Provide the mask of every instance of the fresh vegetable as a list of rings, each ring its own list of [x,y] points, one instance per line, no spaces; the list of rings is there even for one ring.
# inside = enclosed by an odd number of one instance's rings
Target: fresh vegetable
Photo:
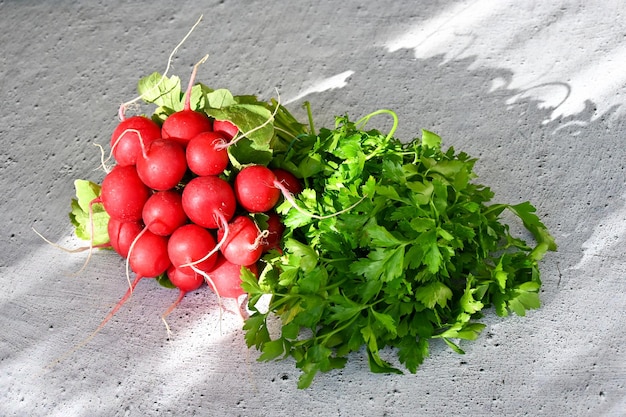
[[[188,144],[186,150],[186,159],[189,169],[195,174],[200,176],[219,175],[223,173],[229,165],[228,149],[224,147],[226,140],[224,134],[215,132],[203,132],[191,139]]]
[[[104,177],[101,189],[100,200],[109,216],[124,221],[141,221],[143,208],[150,195],[150,190],[141,180],[134,166],[121,166],[117,165]]]
[[[109,218],[107,227],[108,239],[112,248],[123,258],[126,259],[131,246],[134,241],[144,228],[141,222],[127,222],[114,218]]]
[[[172,264],[168,255],[168,240],[166,237],[157,235],[145,229],[136,239],[133,243],[129,251],[128,258],[130,266],[137,276],[146,277],[156,277],[167,271],[168,267]]]
[[[209,281],[209,286],[219,297],[236,299],[245,294],[242,284],[242,276],[248,276],[248,280],[255,280],[258,273],[256,264],[244,266],[229,261],[223,256],[219,256],[213,269],[207,273]]]
[[[205,280],[202,275],[191,269],[178,268],[172,264],[168,269],[167,274],[170,281],[175,287],[179,289],[182,295],[190,291],[193,291],[201,287]]]
[[[143,277],[154,277],[162,286],[178,288],[179,296],[163,315],[167,316],[189,291],[200,289],[205,281],[218,297],[237,298],[248,296],[244,342],[260,351],[259,361],[290,357],[302,372],[297,386],[307,388],[317,373],[343,367],[350,356],[363,349],[372,372],[402,373],[401,366],[414,373],[428,355],[430,343],[438,339],[460,354],[462,341],[476,339],[485,325],[481,321],[483,309],[493,307],[498,315],[519,314],[540,306],[539,290],[541,285],[539,263],[548,251],[556,250],[556,243],[530,203],[493,203],[494,192],[477,182],[474,167],[477,160],[453,148],[443,149],[441,137],[424,129],[419,137],[404,142],[394,136],[398,121],[394,111],[379,110],[355,122],[346,115],[337,117],[335,126],[315,131],[310,106],[308,123],[301,123],[278,101],[261,102],[255,96],[235,96],[226,89],[212,89],[195,81],[196,65],[185,93],[181,90],[179,78],[153,74],[140,80],[138,90],[145,102],[157,106],[151,116],[124,117],[111,138],[112,154],[117,163],[106,175],[101,186],[87,181],[78,182],[70,216],[78,237],[89,240],[91,246],[110,245],[126,260],[136,276],[128,291],[101,326],[113,315]],[[514,235],[502,220],[505,210],[517,217],[534,240],[534,246]],[[365,128],[372,116],[390,115],[394,122],[390,133]],[[148,120],[161,127],[157,138]],[[269,304],[260,308],[260,299],[269,299]],[[390,357],[384,357],[382,348],[389,348]]]
[[[180,192],[173,190],[157,191],[150,196],[144,205],[142,212],[142,216],[143,222],[149,230],[155,234],[162,236],[169,236],[180,227],[186,224],[188,220],[182,205],[182,197]]]
[[[213,131],[217,133],[222,134],[229,141],[235,137],[239,131],[236,125],[231,122],[227,120],[214,120],[213,125]]]
[[[177,186],[187,171],[187,167],[185,151],[179,143],[173,140],[165,139],[158,139],[149,144],[145,152],[145,156],[140,155],[137,159],[136,170],[139,177],[144,184],[151,189],[163,191],[171,189]]]
[[[291,356],[302,371],[298,386],[302,388],[309,386],[317,372],[343,367],[349,354],[365,348],[372,372],[401,372],[397,366],[381,356],[383,347],[395,347],[398,361],[413,373],[428,354],[430,341],[440,338],[455,351],[463,353],[456,340],[475,340],[484,326],[480,321],[482,309],[492,305],[501,317],[512,311],[523,316],[527,309],[538,307],[540,282],[538,262],[548,250],[556,250],[555,243],[529,203],[510,205],[489,203],[493,196],[490,188],[474,183],[473,167],[476,160],[451,148],[443,151],[438,135],[424,130],[421,138],[405,143],[375,130],[364,130],[363,126],[373,114],[356,123],[339,116],[335,129],[322,129],[318,134],[299,138],[287,152],[275,156],[273,163],[303,178],[306,187],[295,200],[298,205],[321,215],[313,217],[296,210],[287,201],[277,208],[286,226],[283,254],[265,256],[267,264],[260,281],[246,280],[244,288],[250,295],[250,309],[254,312],[245,325],[247,344],[261,350],[261,361]],[[517,215],[537,241],[534,248],[512,234],[498,219],[505,209]],[[257,310],[254,303],[265,294],[273,295],[267,312]],[[282,331],[270,333],[268,321],[272,315],[280,319]],[[355,207],[334,217],[323,215]]]
[[[183,109],[172,114],[164,120],[161,130],[161,134],[164,139],[170,138],[178,142],[184,146],[193,138],[202,133],[208,131],[212,131],[212,121],[204,112],[193,110],[191,106],[191,100],[192,90],[198,65],[196,65],[193,70],[185,96],[185,103]],[[199,64],[205,61],[203,59]]]
[[[235,264],[248,266],[256,263],[260,258],[263,252],[262,238],[264,237],[256,223],[248,216],[241,215],[236,217],[229,223],[227,228],[218,229],[217,239],[222,242],[220,250],[224,258]]]
[[[121,121],[113,132],[111,138],[111,151],[114,158],[119,166],[135,165],[138,157],[142,154],[146,147],[153,141],[161,138],[161,127],[154,121],[144,116],[132,116]]]
[[[265,212],[272,209],[276,204],[280,198],[281,194],[280,190],[275,186],[277,179],[274,173],[267,167],[260,165],[251,165],[243,168],[237,175],[234,182],[234,190],[237,201],[244,209],[251,213],[258,213]]]
[[[183,209],[191,221],[203,227],[210,229],[217,229],[221,224],[226,223],[233,217],[237,206],[234,193],[230,184],[225,180],[216,176],[204,176],[194,178],[188,182],[183,191],[182,196]]]
[[[285,227],[281,218],[275,211],[271,211],[266,215],[268,216],[266,221],[267,225],[265,238],[262,241],[263,251],[266,252],[272,249],[280,249],[280,245],[285,229]]]
[[[217,259],[217,255],[214,251],[216,244],[215,239],[209,231],[202,227],[195,224],[187,224],[177,229],[170,237],[168,244],[168,254],[172,264],[177,268],[189,274],[194,270],[199,270],[208,271],[212,269]]]
[[[285,169],[276,168],[272,169],[277,181],[281,184],[292,194],[299,194],[302,190],[302,185],[297,177],[293,174]]]

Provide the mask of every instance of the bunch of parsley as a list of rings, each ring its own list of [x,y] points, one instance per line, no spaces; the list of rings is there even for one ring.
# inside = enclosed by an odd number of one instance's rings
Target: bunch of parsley
[[[278,207],[286,226],[283,249],[265,256],[266,265],[258,281],[248,274],[244,279],[244,286],[250,297],[248,306],[252,313],[244,325],[246,343],[261,351],[259,361],[291,357],[302,372],[298,384],[299,389],[308,387],[317,373],[343,367],[349,353],[365,349],[372,372],[403,372],[380,356],[381,348],[392,347],[399,361],[413,374],[428,354],[430,339],[441,339],[457,352],[463,353],[457,339],[475,340],[485,325],[479,321],[483,309],[492,305],[499,316],[506,316],[511,311],[523,316],[527,309],[539,307],[540,274],[538,264],[548,250],[556,250],[555,242],[529,202],[514,205],[490,203],[493,193],[488,187],[473,183],[475,159],[452,149],[442,150],[440,137],[424,130],[421,137],[405,144],[392,136],[398,119],[392,111],[380,110],[354,123],[346,116],[337,118],[335,128],[301,135],[273,153],[272,165],[288,169],[302,179],[306,189],[297,197],[298,211],[287,200]],[[536,241],[534,247],[510,233],[509,227],[499,219],[504,210],[509,210],[517,216]],[[394,117],[394,127],[387,136],[376,130],[364,130],[367,120],[378,113],[388,113]],[[258,301],[266,294],[272,294],[268,307],[260,309]],[[274,331],[273,319],[279,322],[279,331]]]

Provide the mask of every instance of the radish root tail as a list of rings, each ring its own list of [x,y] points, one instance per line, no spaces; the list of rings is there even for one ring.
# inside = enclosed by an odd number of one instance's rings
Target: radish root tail
[[[166,328],[167,334],[167,339],[170,340],[172,339],[172,333],[169,325],[167,322],[166,318],[181,302],[185,296],[187,292],[182,290],[179,290],[179,294],[177,298],[168,308],[162,315],[161,318]]]
[[[143,229],[135,238],[131,244],[129,248],[127,256],[125,262],[125,272],[127,280],[129,285],[129,289],[132,294],[134,287],[132,284],[130,277],[130,263],[129,259],[137,241],[143,236],[148,229],[148,228],[147,224]]]
[[[44,367],[50,369],[57,365],[90,342],[104,327],[107,323],[129,298],[132,292],[142,278],[142,276],[137,276],[130,287],[125,294],[118,302],[93,332],[79,343],[73,348]]]
[[[195,29],[199,24],[203,18],[202,14],[191,28],[179,43],[175,47],[170,54],[168,58],[167,64],[165,70],[162,75],[160,80],[154,85],[152,89],[156,89],[162,83],[170,69],[174,56],[178,50],[189,37]],[[121,104],[119,111],[119,116],[122,121],[125,117],[125,112],[126,108],[143,98],[143,95],[141,95],[125,103]]]

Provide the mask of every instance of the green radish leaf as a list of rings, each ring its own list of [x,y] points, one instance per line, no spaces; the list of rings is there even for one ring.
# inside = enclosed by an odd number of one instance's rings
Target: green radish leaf
[[[165,107],[174,111],[181,111],[184,107],[184,93],[181,89],[181,79],[175,76],[169,78],[156,72],[148,76],[141,78],[138,83],[138,91],[143,100],[148,103],[153,103],[160,107]]]
[[[207,100],[206,107],[216,109],[221,109],[237,104],[237,102],[232,94],[229,90],[225,89],[217,89],[207,94]],[[217,120],[223,120],[222,118]]]
[[[108,227],[109,216],[101,203],[91,203],[100,196],[100,186],[90,181],[84,180],[75,180],[76,198],[71,200],[71,210],[69,214],[70,220],[75,228],[75,233],[78,238],[85,240],[90,241],[93,246],[102,245],[109,242]]]
[[[274,135],[274,130],[272,112],[266,107],[262,105],[252,104],[233,104],[226,107],[216,108],[207,108],[206,113],[217,120],[227,120],[233,123],[238,128],[241,135],[250,139],[256,148],[262,150],[269,150],[269,145]]]
[[[269,164],[272,159],[272,153],[270,147],[261,147],[255,144],[254,142],[247,138],[243,138],[239,140],[235,144],[228,147],[229,159],[232,165],[236,170],[240,170],[245,166],[254,164],[263,165]]]
[[[166,288],[173,289],[177,288],[176,287],[170,280],[167,274],[168,273],[163,273],[155,278],[157,283],[162,286]]]

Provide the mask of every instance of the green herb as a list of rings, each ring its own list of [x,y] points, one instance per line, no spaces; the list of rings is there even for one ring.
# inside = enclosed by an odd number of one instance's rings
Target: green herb
[[[258,281],[249,276],[244,281],[252,314],[245,322],[246,342],[261,351],[260,360],[291,357],[302,372],[298,387],[309,387],[316,373],[343,367],[349,354],[365,347],[372,372],[402,372],[380,355],[386,346],[395,349],[399,362],[414,373],[427,356],[431,339],[441,339],[456,352],[463,353],[458,340],[475,340],[485,326],[480,321],[482,309],[493,306],[498,315],[505,316],[511,311],[519,315],[539,306],[540,275],[538,264],[548,250],[556,250],[555,242],[529,202],[514,205],[490,203],[493,193],[489,188],[475,183],[474,160],[462,152],[441,149],[441,139],[434,133],[423,130],[421,138],[405,144],[392,137],[398,120],[393,112],[382,110],[353,123],[347,117],[338,117],[335,129],[323,129],[317,134],[302,135],[287,148],[274,152],[273,165],[288,169],[303,179],[306,188],[296,199],[301,208],[320,216],[307,216],[286,202],[278,207],[287,228],[282,255],[275,251],[265,257],[266,266]],[[537,242],[533,248],[520,238],[512,236],[499,217],[505,209],[518,216]],[[386,136],[375,130],[364,130],[368,119],[379,112],[394,116],[394,129]],[[265,294],[272,294],[268,311],[260,311],[255,304]],[[270,320],[280,320],[280,332],[272,334]],[[332,215],[353,206],[352,210]]]

